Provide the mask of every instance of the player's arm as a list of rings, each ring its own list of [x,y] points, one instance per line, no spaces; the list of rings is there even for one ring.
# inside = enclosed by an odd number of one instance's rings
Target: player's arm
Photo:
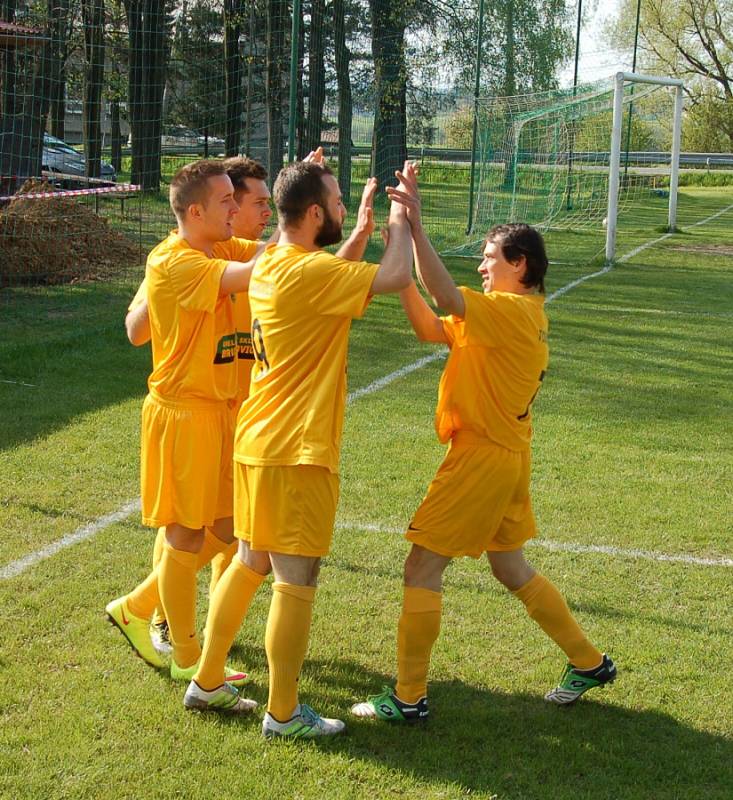
[[[394,189],[388,188],[387,192],[392,200],[404,206],[411,226],[415,260],[416,273],[421,284],[432,298],[435,304],[450,314],[463,318],[465,314],[465,301],[448,271],[434,249],[422,225],[420,198],[415,170],[412,164],[406,164],[404,173],[396,173],[401,183]]]
[[[448,343],[441,320],[428,305],[420,293],[415,283],[411,282],[409,286],[400,292],[400,301],[418,339],[423,342]]]
[[[412,280],[412,251],[410,225],[408,221],[406,207],[400,202],[392,201],[390,209],[387,230],[387,245],[378,270],[373,280],[370,290],[371,295],[398,292],[408,287]],[[409,196],[410,189],[401,182],[399,186],[403,195]]]
[[[259,257],[264,251],[266,244],[265,242],[259,242],[254,255],[249,261],[245,262],[230,261],[227,265],[221,277],[219,291],[219,296],[224,296],[248,291],[252,271]]]
[[[373,202],[377,187],[377,179],[372,177],[368,179],[364,188],[358,212],[356,224],[350,236],[337,251],[337,256],[350,261],[361,261],[370,237],[374,230]]]
[[[145,344],[151,339],[151,335],[148,305],[147,300],[145,299],[128,312],[125,318],[125,325],[127,336],[131,344],[135,346],[140,346]]]

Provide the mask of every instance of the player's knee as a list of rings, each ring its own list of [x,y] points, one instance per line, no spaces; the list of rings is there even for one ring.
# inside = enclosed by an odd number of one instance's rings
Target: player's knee
[[[440,592],[443,572],[450,560],[414,544],[406,559],[404,567],[404,585],[409,586],[426,588]]]
[[[535,573],[531,567],[522,556],[514,553],[487,553],[493,575],[498,581],[511,591],[516,591],[529,581]]]
[[[242,563],[246,565],[251,570],[261,575],[268,575],[272,569],[269,553],[262,551],[253,551],[244,540],[240,540],[238,552],[238,556]]]

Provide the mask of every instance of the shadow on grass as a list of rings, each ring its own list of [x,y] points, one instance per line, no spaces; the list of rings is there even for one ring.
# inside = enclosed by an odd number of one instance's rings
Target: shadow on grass
[[[421,781],[458,787],[466,793],[479,792],[514,798],[672,798],[695,797],[728,800],[733,782],[733,740],[696,730],[661,712],[623,708],[604,704],[604,692],[624,693],[623,674],[614,688],[595,692],[568,709],[551,706],[538,695],[501,693],[468,686],[459,681],[432,681],[430,693],[431,718],[425,725],[401,726],[350,718],[344,705],[365,697],[394,679],[364,669],[362,665],[348,660],[306,661],[304,675],[317,681],[317,689],[302,693],[302,700],[327,713],[340,713],[347,721],[347,735],[313,745],[356,761],[371,762],[385,768],[383,793],[397,772]],[[261,649],[244,647],[242,654],[260,663],[263,656]],[[258,725],[258,719],[227,719],[226,725]],[[254,696],[264,700],[264,692],[256,691]]]
[[[149,347],[133,348],[127,341],[124,330],[124,317],[136,280],[126,284],[90,284],[82,286],[37,287],[4,291],[0,299],[0,411],[4,422],[0,429],[0,450],[4,450],[64,428],[76,417],[136,396],[143,397],[150,364]]]

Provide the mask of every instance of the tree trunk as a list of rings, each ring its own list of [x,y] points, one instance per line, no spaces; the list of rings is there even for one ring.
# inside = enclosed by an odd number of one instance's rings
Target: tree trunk
[[[48,113],[50,88],[49,83],[51,51],[50,38],[39,47],[33,50],[33,75],[29,93],[26,97],[22,108],[18,108],[19,102],[12,85],[7,96],[11,97],[16,114],[0,117],[0,134],[5,134],[0,141],[9,142],[10,146],[0,147],[0,192],[12,194],[27,177],[36,177],[41,176],[43,136]]]
[[[129,75],[128,108],[132,137],[132,158],[131,181],[139,184],[146,190],[158,190],[160,185],[161,165],[161,142],[163,99],[169,52],[169,36],[165,3],[160,0],[124,0],[128,24],[129,40]]]
[[[324,60],[325,0],[311,0],[311,17],[309,29],[308,52],[309,57],[308,112],[305,135],[305,148],[306,152],[314,150],[319,146],[321,139],[323,108],[325,101],[325,79]]]
[[[351,179],[351,160],[352,152],[351,141],[352,119],[353,115],[351,85],[349,73],[351,55],[346,44],[344,0],[333,0],[335,51],[335,62],[338,85],[339,106],[338,115],[338,181],[345,202],[350,201]]]
[[[240,149],[243,105],[242,88],[242,63],[240,53],[239,40],[244,11],[244,0],[224,0],[224,49],[225,71],[226,105],[225,132],[225,155],[230,156],[238,155]]]
[[[296,92],[296,156],[298,160],[302,160],[306,156],[309,151],[306,147],[305,136],[306,119],[303,78],[304,72],[305,46],[305,28],[302,18],[299,28],[298,55],[298,60],[296,72],[296,79],[297,83]]]
[[[514,7],[514,0],[507,0],[504,8],[505,18],[504,20],[505,24],[506,44],[505,49],[505,76],[503,92],[504,96],[512,96],[516,95],[516,57],[515,34]]]
[[[252,106],[254,87],[254,75],[253,75],[256,45],[255,12],[255,3],[251,1],[249,16],[249,34],[247,68],[247,87],[246,100],[245,123],[245,144],[244,151],[246,155],[250,155],[251,144],[252,122]]]
[[[69,0],[55,0],[50,6],[51,63],[49,67],[50,71],[50,124],[51,134],[60,139],[65,139],[66,60],[68,51],[69,14]]]
[[[120,172],[122,168],[122,137],[120,123],[120,105],[118,100],[112,100],[111,104],[111,163],[116,172]]]
[[[283,76],[285,65],[285,23],[288,16],[286,0],[268,0],[267,19],[267,69],[266,92],[268,144],[268,162],[269,182],[273,183],[282,166],[284,148],[283,125]]]
[[[0,50],[0,86],[2,94],[0,101],[0,118],[15,115],[18,111],[16,89],[16,65],[14,48]],[[0,0],[0,20],[7,22],[13,22],[16,10],[17,0]]]
[[[104,77],[105,50],[104,35],[104,0],[82,0],[82,16],[83,20],[86,58],[84,76],[83,128],[87,177],[100,178],[101,172],[102,130],[101,126],[102,92]]]
[[[375,68],[375,94],[376,100],[374,130],[372,146],[372,173],[377,178],[379,191],[393,177],[396,169],[401,169],[407,156],[406,133],[406,72],[404,48],[405,18],[404,7],[389,0],[370,0],[372,23],[372,50]]]
[[[516,80],[514,10],[513,0],[508,0],[504,6],[506,43],[505,50],[505,72],[503,94],[507,96],[516,96]],[[505,172],[503,186],[504,191],[513,191],[516,177],[516,152],[519,145],[519,134],[512,137],[512,146],[505,154]]]

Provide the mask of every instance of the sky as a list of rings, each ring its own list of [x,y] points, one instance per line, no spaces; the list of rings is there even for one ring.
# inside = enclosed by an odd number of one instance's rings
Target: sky
[[[621,53],[611,50],[604,40],[602,31],[606,21],[616,16],[621,0],[584,0],[584,20],[580,36],[579,82],[587,82],[612,76],[619,71],[631,71],[632,59],[631,53]],[[560,72],[560,83],[562,87],[572,86],[574,65],[572,58],[570,64]]]

